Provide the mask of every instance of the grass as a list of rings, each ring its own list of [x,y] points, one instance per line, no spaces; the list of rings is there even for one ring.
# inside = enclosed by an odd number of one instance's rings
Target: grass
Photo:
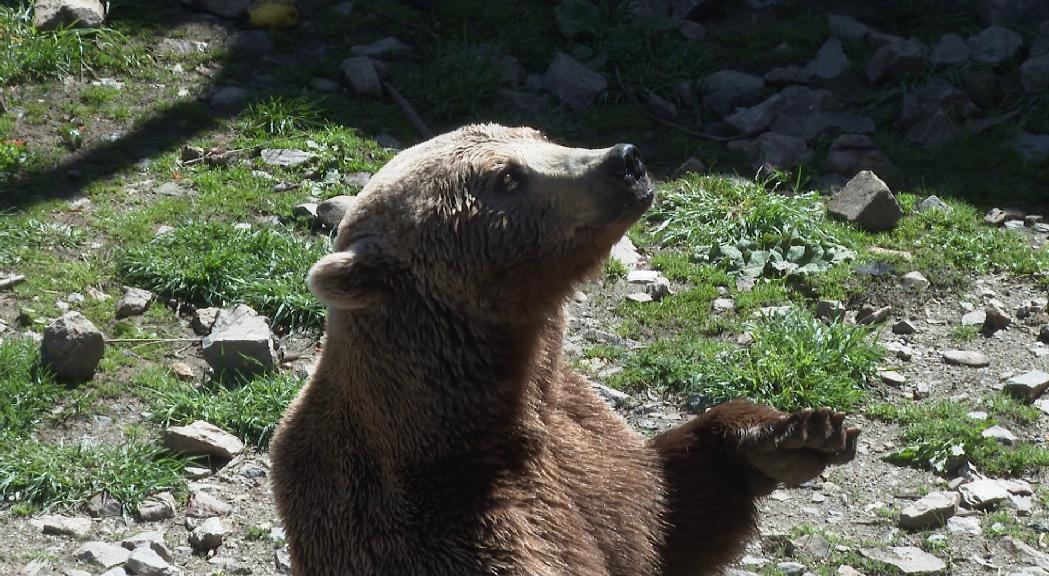
[[[704,406],[742,397],[769,404],[785,410],[825,406],[845,410],[856,407],[866,396],[865,385],[873,376],[882,353],[874,343],[870,329],[839,324],[825,325],[803,310],[793,310],[785,315],[771,315],[752,325],[753,343],[747,348],[729,348],[715,342],[684,337],[668,341],[659,341],[627,359],[623,371],[613,377],[613,385],[634,389],[650,388],[689,396]]]
[[[479,46],[465,43],[442,43],[436,47],[432,60],[422,73],[413,68],[404,68],[398,75],[398,82],[427,117],[440,124],[482,120],[485,112],[491,108],[504,82],[504,73],[495,62],[496,54]]]
[[[211,381],[198,388],[188,383],[178,381],[157,370],[143,376],[142,384],[147,391],[154,420],[159,426],[186,425],[196,420],[205,420],[239,437],[246,442],[262,449],[267,447],[277,424],[286,407],[294,398],[303,384],[302,379],[290,374],[274,374],[257,377],[251,380]]]
[[[319,128],[322,124],[320,111],[316,100],[297,97],[275,96],[249,105],[246,111],[240,118],[240,132],[250,137],[263,138],[271,136],[286,136]]]
[[[1012,448],[980,435],[983,431],[999,422],[999,418],[1018,419],[1028,423],[1038,416],[1023,407],[1010,405],[1016,402],[997,395],[985,400],[984,404],[991,417],[984,420],[974,420],[966,415],[976,408],[970,403],[943,400],[902,405],[883,403],[874,404],[866,410],[871,417],[899,424],[902,447],[887,457],[894,462],[928,468],[942,474],[949,474],[966,460],[985,473],[993,475],[1016,475],[1049,466],[1049,449],[1022,441]]]
[[[241,230],[228,223],[206,222],[190,222],[156,238],[149,244],[132,248],[121,254],[117,265],[119,277],[127,284],[148,289],[162,296],[207,306],[225,306],[236,303],[245,303],[271,318],[273,323],[294,329],[317,328],[323,324],[323,308],[310,294],[305,281],[308,268],[329,250],[325,240],[300,238],[287,231],[266,228]]]
[[[9,339],[0,341],[0,396],[4,399],[0,406],[0,441],[21,437],[33,430],[37,424],[47,411],[54,407],[56,399],[61,397],[64,391],[46,372],[38,368],[38,345],[30,339]]]

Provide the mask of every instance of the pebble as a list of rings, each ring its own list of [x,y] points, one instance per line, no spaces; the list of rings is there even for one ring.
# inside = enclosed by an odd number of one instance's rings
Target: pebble
[[[912,271],[901,277],[901,283],[903,287],[911,290],[920,292],[926,290],[930,285],[929,280],[917,271]]]
[[[187,517],[202,518],[206,518],[214,516],[224,516],[232,513],[232,507],[223,500],[204,490],[196,490],[191,495],[187,506],[186,513]]]
[[[879,375],[885,383],[894,386],[900,386],[908,382],[905,376],[898,372],[890,370],[885,371],[880,371]]]
[[[974,367],[984,367],[989,366],[990,362],[989,358],[985,355],[979,352],[974,351],[952,350],[948,350],[941,353],[945,363],[952,365]]]
[[[645,292],[636,293],[629,294],[625,297],[629,300],[638,303],[648,303],[653,301],[652,296]]]
[[[980,518],[972,516],[968,517],[961,517],[955,516],[947,519],[947,530],[951,533],[962,533],[974,535],[978,535],[982,534],[982,528]]]
[[[999,425],[995,425],[988,428],[981,432],[981,437],[994,439],[1003,444],[1010,446],[1014,445],[1018,440],[1016,436],[1007,429]]]
[[[189,535],[189,542],[195,552],[202,553],[208,552],[217,548],[222,545],[227,530],[219,518],[212,517],[207,519],[195,528]]]
[[[960,322],[962,326],[982,326],[986,319],[986,312],[983,310],[974,310],[963,315]]]
[[[902,320],[895,323],[892,327],[892,333],[900,335],[909,335],[917,332],[916,326],[911,322],[907,320]]]

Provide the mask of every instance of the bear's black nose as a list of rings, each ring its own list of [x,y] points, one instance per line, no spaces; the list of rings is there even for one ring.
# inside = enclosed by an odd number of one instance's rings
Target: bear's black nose
[[[645,167],[642,161],[640,151],[634,146],[630,144],[617,144],[610,151],[607,163],[609,169],[613,176],[620,178],[628,178],[632,180],[640,180],[645,176],[646,172]]]

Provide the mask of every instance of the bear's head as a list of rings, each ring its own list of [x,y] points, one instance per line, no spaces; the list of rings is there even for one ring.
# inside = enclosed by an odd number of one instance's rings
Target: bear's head
[[[574,284],[600,268],[611,247],[652,203],[654,193],[636,147],[623,144],[604,149],[569,148],[555,144],[533,129],[488,124],[467,126],[406,149],[375,174],[342,219],[333,253],[317,262],[310,272],[311,290],[332,310],[367,314],[395,303],[401,298],[423,298],[467,316],[483,315],[490,320],[512,323],[550,314],[552,306],[560,306]]]

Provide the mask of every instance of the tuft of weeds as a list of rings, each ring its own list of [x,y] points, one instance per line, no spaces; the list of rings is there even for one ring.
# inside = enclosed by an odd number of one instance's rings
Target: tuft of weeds
[[[200,387],[175,380],[165,374],[154,373],[145,375],[143,384],[146,389],[152,407],[153,419],[162,426],[186,425],[196,420],[205,420],[235,434],[249,443],[263,449],[267,447],[282,414],[303,385],[303,380],[290,374],[274,374],[259,376],[249,380],[237,379],[226,381],[211,381]]]
[[[432,62],[421,73],[416,69],[406,69],[400,72],[398,82],[427,117],[438,123],[479,119],[492,105],[504,81],[504,72],[496,65],[493,55],[482,47],[464,43],[444,43],[437,46]]]
[[[0,445],[0,496],[9,501],[16,501],[36,507],[53,508],[69,508],[80,504],[99,492],[105,492],[119,500],[128,511],[132,510],[148,495],[162,490],[184,491],[185,486],[180,474],[186,461],[168,455],[154,444],[136,440],[129,440],[119,445],[63,444],[49,444],[33,441],[6,442]]]
[[[264,138],[271,136],[286,136],[320,128],[322,124],[322,115],[315,100],[297,97],[274,96],[258,102],[251,103],[240,119],[240,129],[247,137]]]
[[[980,334],[981,328],[978,326],[972,326],[958,325],[951,329],[948,335],[951,340],[955,342],[968,342],[973,340]]]
[[[991,438],[984,438],[980,433],[997,423],[994,417],[977,421],[966,415],[975,408],[969,403],[941,401],[902,405],[879,403],[868,407],[867,412],[871,417],[901,425],[900,438],[904,446],[885,458],[891,462],[929,468],[941,474],[948,474],[968,460],[982,471],[994,475],[1014,475],[1049,466],[1049,449],[1023,442],[1013,447],[1008,447]],[[988,401],[992,415],[1012,416],[1016,414],[1031,416],[1024,411],[1006,408],[1007,398]]]
[[[0,341],[0,395],[4,400],[0,404],[0,443],[4,437],[20,437],[32,431],[44,413],[54,406],[54,401],[62,395],[63,388],[38,366],[38,346],[29,339],[11,339]]]
[[[852,409],[866,397],[865,385],[873,376],[882,353],[875,343],[871,329],[835,323],[828,326],[801,309],[793,309],[788,313],[767,316],[752,326],[753,343],[748,348],[728,348],[721,344],[685,337],[669,341],[661,341],[628,358],[623,371],[614,377],[616,385],[635,389],[647,387],[690,396],[698,405],[710,405],[742,397],[773,405],[784,410],[827,406],[837,409]]]
[[[0,182],[7,180],[22,170],[31,160],[31,154],[28,148],[24,142],[16,140],[9,140],[5,141],[0,141]]]
[[[605,263],[603,269],[603,275],[606,280],[614,280],[628,277],[627,276],[629,271],[627,266],[617,259],[615,258],[609,258]]]
[[[164,296],[203,305],[216,306],[244,303],[270,317],[273,323],[295,329],[318,328],[323,324],[323,308],[309,292],[305,280],[308,268],[329,250],[327,239],[300,238],[289,232],[270,228],[241,230],[228,223],[207,222],[190,222],[154,239],[150,243],[128,249],[118,257],[118,275],[127,283],[145,288]]]

